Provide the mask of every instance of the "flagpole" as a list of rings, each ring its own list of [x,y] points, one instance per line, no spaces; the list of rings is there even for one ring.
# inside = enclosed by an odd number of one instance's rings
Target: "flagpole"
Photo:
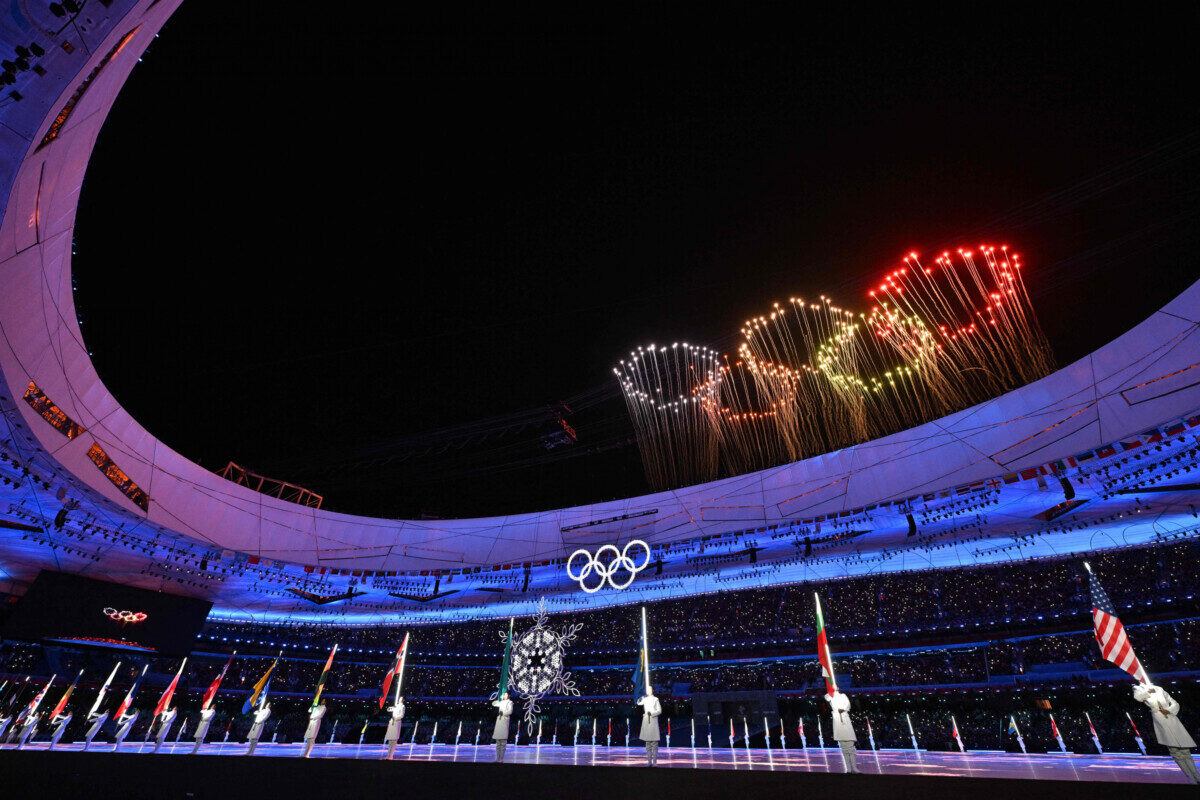
[[[1097,749],[1099,754],[1103,755],[1103,750],[1096,731],[1088,713],[1085,710],[1085,719],[1087,720],[1092,739]]]
[[[645,694],[649,694],[650,690],[650,681],[648,659],[648,645],[647,626],[646,611],[643,605],[641,611],[642,638],[643,650],[642,654],[643,660],[643,675],[645,687]]]
[[[102,702],[107,691],[110,687],[113,680],[122,662],[117,662],[105,683],[103,684],[99,693],[91,709],[87,714],[87,718],[91,718],[97,711]]]
[[[1130,712],[1126,712],[1126,716],[1134,730],[1135,739],[1144,757],[1146,754],[1144,742],[1138,730],[1129,713]]]
[[[400,693],[407,654],[407,647],[409,640],[409,634],[406,632],[403,643],[395,693],[394,706],[399,704]]]

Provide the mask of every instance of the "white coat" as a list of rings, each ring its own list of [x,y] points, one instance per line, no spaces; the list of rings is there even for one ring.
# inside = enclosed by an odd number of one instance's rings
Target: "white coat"
[[[390,716],[385,737],[386,742],[398,741],[400,735],[402,719],[405,713],[405,706],[402,701],[397,704],[389,708]]]
[[[305,735],[305,740],[315,740],[321,725],[321,721],[326,711],[326,706],[323,704],[310,712],[309,721]]]
[[[155,738],[161,744],[167,735],[176,718],[178,713],[177,709],[169,709],[161,714],[159,721],[159,726]]]
[[[130,732],[138,717],[139,712],[134,710],[128,714],[122,716],[117,719],[118,729],[116,736],[117,741],[120,742],[124,740]]]
[[[1145,704],[1151,711],[1157,740],[1162,746],[1191,749],[1197,745],[1177,716],[1181,705],[1163,689],[1152,684],[1147,686],[1138,685],[1134,690],[1134,698]]]
[[[215,714],[215,708],[202,709],[200,713],[200,719],[194,737],[198,742],[202,742],[207,734],[212,720]]]
[[[507,740],[509,735],[509,723],[511,715],[513,711],[513,704],[511,699],[499,699],[492,701],[492,705],[498,709],[498,714],[493,732],[493,739],[497,741]]]
[[[833,696],[826,694],[826,698],[830,703],[832,716],[833,740],[841,742],[855,742],[857,738],[849,716],[850,702],[848,696],[838,690]]]
[[[67,727],[71,721],[73,716],[70,712],[53,717],[51,721],[57,727],[51,738],[51,746],[58,744],[64,734]]]
[[[271,715],[271,709],[269,705],[263,707],[255,710],[251,729],[248,738],[249,741],[255,741],[259,739],[263,732],[266,722]]]
[[[643,707],[643,715],[639,736],[643,742],[657,743],[660,738],[658,719],[662,712],[661,703],[657,697],[652,695],[646,695],[638,699],[637,704]]]
[[[103,725],[108,719],[108,712],[101,712],[89,717],[88,722],[91,726],[85,735],[85,741],[91,742],[100,731]]]

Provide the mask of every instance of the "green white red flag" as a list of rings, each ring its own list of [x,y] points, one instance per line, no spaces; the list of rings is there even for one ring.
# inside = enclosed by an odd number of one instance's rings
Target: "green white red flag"
[[[334,658],[339,647],[335,644],[332,649],[319,678],[311,706],[310,711],[317,709],[320,704],[320,698]]]
[[[828,644],[824,620],[819,597],[814,591],[817,626],[817,642],[818,658],[821,665],[822,673],[827,685],[827,693],[831,695],[837,691],[837,685]]]
[[[500,676],[497,697],[501,697],[508,691],[510,668],[511,670],[511,652],[513,636],[513,628],[514,620],[510,618],[510,627],[500,671]]]

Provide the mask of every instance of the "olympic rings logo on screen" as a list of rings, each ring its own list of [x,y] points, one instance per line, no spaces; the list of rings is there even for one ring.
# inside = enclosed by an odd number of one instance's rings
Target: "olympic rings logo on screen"
[[[566,565],[568,576],[579,583],[582,590],[589,594],[599,591],[606,583],[614,589],[622,590],[631,585],[637,574],[649,564],[651,553],[650,546],[643,541],[635,539],[627,543],[622,551],[615,545],[610,544],[601,546],[594,555],[587,549],[576,550],[569,558]],[[638,565],[630,555],[630,549],[639,547],[644,550],[644,557]],[[577,575],[573,567],[580,556],[584,560]],[[593,586],[589,586],[588,579],[594,574],[599,581]],[[625,571],[629,576],[624,580],[614,577]],[[611,552],[611,558],[604,558]]]
[[[112,607],[105,607],[102,612],[112,620],[124,623],[139,623],[144,621],[149,617],[145,612],[135,612],[124,610],[118,610]]]

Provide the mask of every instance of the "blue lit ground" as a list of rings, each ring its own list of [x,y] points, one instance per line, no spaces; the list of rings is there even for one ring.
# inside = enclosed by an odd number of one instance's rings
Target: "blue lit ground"
[[[902,750],[859,750],[858,762],[861,772],[881,774],[1124,782],[1129,783],[1187,783],[1171,758],[1125,754],[1087,755],[1038,754],[1024,755],[985,751],[961,753]],[[842,772],[840,752],[831,748],[775,750],[701,747],[660,749],[659,768],[677,768],[776,771]],[[530,765],[545,764],[588,766],[644,766],[645,750],[639,747],[565,747],[545,744],[509,746],[505,763]],[[395,760],[490,763],[496,755],[492,745],[463,744],[457,747],[451,744],[398,744]],[[314,747],[313,758],[381,759],[385,753],[384,745],[321,744]],[[261,743],[254,757],[298,757],[303,745]],[[205,744],[199,753],[207,755],[243,755],[248,747],[243,742]],[[192,741],[164,746],[159,755],[191,753]],[[119,752],[150,754],[153,745],[126,742]],[[97,752],[113,752],[112,744],[103,743],[90,748]],[[78,751],[80,744],[57,746],[56,751]],[[36,742],[25,749],[44,750],[47,743]]]

